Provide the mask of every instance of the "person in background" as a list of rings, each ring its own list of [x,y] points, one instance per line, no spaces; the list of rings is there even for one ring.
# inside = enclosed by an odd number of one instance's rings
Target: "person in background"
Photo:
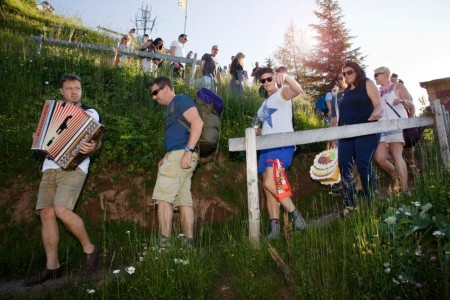
[[[153,40],[151,38],[148,34],[144,34],[142,40],[143,43],[145,43],[150,40],[151,41]]]
[[[342,187],[344,195],[344,206],[341,212],[341,217],[344,217],[353,211],[356,206],[354,199],[354,162],[356,163],[360,176],[364,194],[370,205],[371,197],[371,190],[375,188],[375,179],[372,167],[372,159],[380,139],[379,134],[371,134],[349,138],[344,138],[339,140],[338,153],[338,160],[342,178]],[[348,86],[345,90],[339,109],[339,126],[358,124],[377,121],[381,118],[381,109],[380,96],[377,87],[372,81],[367,78],[364,70],[355,62],[349,61],[344,64],[342,73]]]
[[[191,59],[193,58],[193,53],[194,55],[193,51],[189,51],[187,55],[186,54],[186,58]]]
[[[394,189],[399,190],[403,193],[409,194],[407,166],[403,158],[403,148],[405,143],[403,135],[403,130],[396,130],[381,133],[381,138],[375,154],[375,158],[380,167],[394,179]],[[392,83],[389,68],[383,66],[375,69],[374,76],[376,83],[381,86],[380,90],[381,96],[382,112],[382,116],[381,120],[389,120],[403,118],[408,118],[408,114],[406,109],[413,109],[414,105],[406,88],[403,84]],[[388,159],[389,154],[393,162],[392,164]],[[398,179],[400,183],[400,188],[398,185]]]
[[[24,286],[32,286],[63,276],[65,267],[60,264],[58,252],[60,237],[58,221],[62,222],[64,226],[78,241],[83,249],[84,255],[82,267],[82,273],[88,275],[94,272],[99,265],[100,249],[92,243],[87,232],[82,219],[73,211],[81,191],[88,172],[90,161],[89,156],[79,164],[75,170],[64,170],[51,159],[45,158],[42,169],[42,177],[39,189],[36,210],[40,217],[42,238],[46,256],[46,265],[44,269],[35,275],[25,280]],[[99,113],[94,109],[81,104],[82,90],[80,78],[74,74],[67,74],[60,79],[60,92],[63,99],[81,108],[95,120],[100,122]],[[80,153],[89,155],[100,148],[102,141],[83,141],[80,145]]]
[[[418,172],[419,170],[417,166],[416,161],[414,157],[414,146],[408,146],[404,145],[404,151],[406,162],[410,171],[414,172]],[[414,104],[412,108],[406,108],[408,115],[409,119],[415,117],[415,106]],[[404,81],[402,79],[398,79],[398,83],[404,85]],[[410,94],[411,101],[413,102],[413,98]]]
[[[257,128],[257,135],[261,134],[264,135],[277,133],[294,132],[292,121],[292,99],[299,95],[302,91],[302,89],[296,80],[285,73],[275,74],[274,70],[270,68],[261,68],[259,80],[264,87],[268,94],[268,98],[262,104],[257,113],[258,118],[263,121],[262,130]],[[289,218],[293,221],[294,231],[302,231],[306,229],[306,222],[294,205],[290,197],[278,200],[274,175],[274,160],[280,159],[282,169],[288,169],[292,162],[295,146],[284,147],[261,150],[258,162],[258,174],[262,174],[263,187],[266,198],[269,217],[270,218],[268,238],[271,240],[279,237],[281,228],[279,219],[280,209],[280,204],[289,214]]]
[[[118,48],[122,50],[129,51],[130,49],[130,47],[131,39],[129,35],[124,35],[121,39],[120,43],[118,44]],[[117,65],[121,64],[126,60],[128,61],[129,59],[127,55],[116,52],[115,58],[114,61],[115,65]]]
[[[261,68],[260,69],[259,62],[255,62],[255,68],[253,68],[251,75],[253,78],[254,85],[255,84],[257,84],[259,76],[259,72]]]
[[[332,106],[333,98],[333,94],[330,90],[330,92],[327,92],[325,96],[325,103],[328,109],[327,113],[324,113],[323,115],[323,119],[326,125],[326,126],[331,127],[332,125]]]
[[[333,100],[331,103],[331,117],[332,119],[331,126],[334,127],[338,126],[339,112],[340,103],[341,103],[344,93],[345,89],[347,88],[347,84],[346,83],[343,75],[342,72],[338,72],[340,73],[337,73],[334,79],[335,86],[332,90]]]
[[[391,82],[395,84],[399,83],[398,82],[398,75],[396,73],[392,73],[389,79],[390,81]]]
[[[206,76],[215,81],[216,84],[221,82],[220,81],[220,73],[218,69],[219,67],[219,62],[218,62],[216,57],[219,51],[219,49],[218,45],[213,45],[211,49],[211,54],[206,53],[202,56],[201,60],[200,73],[199,71],[200,76]]]
[[[180,34],[177,41],[173,41],[170,46],[170,49],[169,54],[172,56],[181,57],[185,58],[186,57],[185,50],[185,45],[188,40],[188,36],[185,34]],[[185,64],[173,60],[172,64],[173,74],[175,78],[179,78],[183,80],[184,80],[184,74]]]
[[[153,99],[159,104],[167,107],[165,123],[165,133],[164,140],[166,155],[158,162],[158,174],[152,198],[158,203],[159,239],[160,245],[170,244],[173,215],[173,208],[179,208],[183,232],[189,245],[194,246],[194,215],[191,188],[191,180],[198,161],[197,144],[203,128],[203,123],[194,101],[186,95],[175,95],[173,85],[170,79],[166,77],[158,77],[149,84],[151,94]]]
[[[237,95],[242,95],[243,91],[243,79],[244,81],[243,72],[243,68],[245,55],[241,52],[238,52],[234,58],[231,64],[230,69],[231,80],[230,81],[230,87],[231,91]]]

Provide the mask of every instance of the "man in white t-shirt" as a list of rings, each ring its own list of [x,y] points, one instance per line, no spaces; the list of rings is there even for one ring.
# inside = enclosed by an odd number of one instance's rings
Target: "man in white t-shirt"
[[[173,56],[181,57],[185,58],[186,57],[185,50],[185,44],[188,40],[188,36],[185,34],[180,34],[178,38],[178,41],[173,41],[170,46],[170,55]],[[172,61],[172,66],[175,78],[179,78],[184,79],[184,70],[185,68],[184,63],[180,63],[176,61],[174,61],[173,63]]]
[[[89,156],[79,164],[75,170],[64,170],[51,159],[46,158],[42,168],[43,173],[39,189],[38,198],[36,205],[36,210],[39,214],[42,225],[41,230],[46,257],[46,265],[44,269],[24,282],[24,286],[32,286],[63,276],[65,267],[61,266],[58,255],[59,233],[58,220],[62,222],[67,230],[79,241],[84,253],[84,258],[82,269],[83,275],[88,275],[95,271],[99,263],[100,248],[92,244],[82,219],[73,210],[80,194],[89,168],[90,160]],[[100,116],[96,110],[81,104],[82,91],[80,78],[74,74],[67,74],[60,79],[60,92],[63,99],[81,108],[95,120],[100,122]],[[101,141],[96,142],[92,140],[91,142],[83,141],[80,145],[80,153],[89,155],[101,147]]]

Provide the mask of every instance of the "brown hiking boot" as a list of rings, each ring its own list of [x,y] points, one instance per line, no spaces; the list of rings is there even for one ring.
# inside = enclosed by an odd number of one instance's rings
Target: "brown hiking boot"
[[[44,282],[51,279],[55,279],[63,276],[64,272],[63,268],[60,266],[60,267],[55,269],[51,269],[45,268],[37,274],[25,280],[23,285],[26,287],[30,287]]]
[[[99,264],[100,254],[100,250],[98,247],[94,246],[94,251],[91,253],[84,253],[84,259],[82,267],[82,273],[87,274],[89,274],[95,271]]]

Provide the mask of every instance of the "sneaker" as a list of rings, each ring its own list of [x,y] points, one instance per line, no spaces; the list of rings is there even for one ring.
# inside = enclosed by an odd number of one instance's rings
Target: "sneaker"
[[[270,240],[274,240],[279,238],[281,228],[279,219],[271,219],[270,221],[268,235],[268,239]]]
[[[63,276],[64,272],[63,268],[60,266],[59,268],[53,269],[44,268],[42,271],[37,274],[26,280],[25,280],[23,285],[26,287],[30,287],[44,282],[51,279],[55,279]]]
[[[100,249],[94,245],[94,249],[92,253],[84,253],[84,258],[82,268],[82,273],[87,274],[89,274],[95,271],[99,264],[100,253]]]
[[[340,213],[341,218],[344,218],[351,213],[356,209],[354,206],[347,206],[343,208]]]
[[[300,213],[296,208],[293,212],[289,213],[289,219],[294,222],[293,223],[294,231],[304,231],[306,228],[307,227],[306,222]]]
[[[157,245],[161,248],[166,248],[171,246],[171,241],[170,237],[162,236],[164,235],[159,235],[156,241],[156,245]]]

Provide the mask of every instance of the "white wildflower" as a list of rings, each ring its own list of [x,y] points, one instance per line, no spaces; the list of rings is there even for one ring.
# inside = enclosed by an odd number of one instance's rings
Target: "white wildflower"
[[[117,269],[113,271],[113,274],[117,274],[121,272],[119,271],[121,270]]]
[[[382,264],[384,265],[383,266],[386,268],[390,267],[390,263],[386,262]]]
[[[45,81],[45,84],[48,85],[50,83],[47,81]]]
[[[127,234],[130,234],[130,231],[126,231]]]
[[[410,202],[416,207],[420,207],[421,203],[418,201],[414,201],[416,202]]]
[[[405,212],[406,217],[407,216],[411,216],[411,213],[409,212]]]
[[[134,266],[130,266],[126,268],[126,272],[131,275],[132,274],[135,272],[135,267]]]
[[[437,237],[445,236],[445,234],[439,230],[437,230],[433,232],[433,234],[436,238]]]
[[[383,271],[385,271],[385,273],[390,273],[391,269],[389,268],[387,268]]]
[[[420,247],[420,245],[415,251],[415,255],[418,256],[422,256],[422,251]]]
[[[88,289],[85,291],[89,294],[95,293],[95,290],[93,289]]]
[[[398,285],[401,283],[394,278],[392,279],[393,283],[394,283]]]
[[[396,223],[397,219],[395,216],[391,216],[387,218],[383,221],[389,225],[392,225]]]
[[[144,257],[140,256],[139,259],[140,262],[143,262],[144,261]]]
[[[424,205],[421,208],[422,212],[421,210],[420,217],[423,218],[424,218],[426,213],[427,212],[432,208],[432,204],[430,203],[428,203]]]

